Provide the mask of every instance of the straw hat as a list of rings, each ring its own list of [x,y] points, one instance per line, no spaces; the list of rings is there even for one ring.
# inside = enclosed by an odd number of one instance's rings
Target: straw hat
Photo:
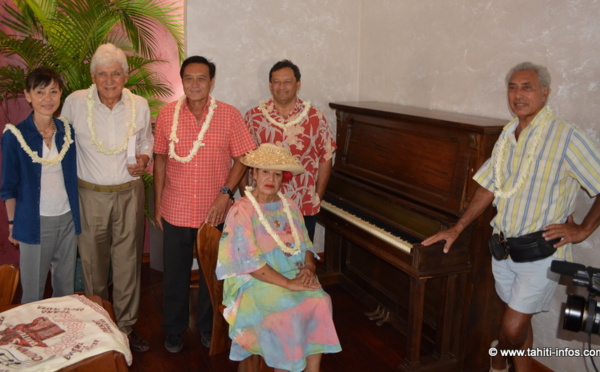
[[[275,170],[286,171],[290,172],[294,175],[297,175],[305,171],[298,159],[293,156],[289,150],[269,143],[263,143],[256,149],[247,153],[246,155],[241,158],[241,162],[245,165],[253,168]]]

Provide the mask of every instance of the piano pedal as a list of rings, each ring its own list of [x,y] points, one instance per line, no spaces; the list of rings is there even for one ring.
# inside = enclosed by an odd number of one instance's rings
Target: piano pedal
[[[390,315],[389,310],[385,310],[385,314],[383,318],[375,323],[377,326],[381,326],[387,322],[390,322],[389,317],[390,319]]]
[[[384,306],[381,306],[380,312],[370,317],[368,318],[373,321],[383,319],[388,311]]]
[[[382,306],[379,303],[375,311],[365,312],[365,315],[370,318],[371,317],[380,314],[382,310],[381,311]]]

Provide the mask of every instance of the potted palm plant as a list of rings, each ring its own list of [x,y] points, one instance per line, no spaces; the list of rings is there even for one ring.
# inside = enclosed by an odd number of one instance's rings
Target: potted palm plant
[[[157,30],[164,29],[171,35],[177,45],[180,61],[183,56],[183,30],[178,7],[175,3],[166,3],[162,0],[88,0],[84,1],[62,0],[8,0],[3,2],[0,20],[4,30],[0,30],[0,56],[8,57],[17,62],[0,67],[0,100],[14,99],[23,95],[25,77],[30,70],[41,66],[52,67],[63,76],[65,83],[64,98],[75,90],[88,88],[91,84],[89,63],[94,52],[100,44],[110,42],[124,50],[128,56],[130,75],[126,85],[131,91],[148,99],[151,108],[155,114],[161,105],[160,98],[173,94],[170,87],[161,81],[152,65],[168,62],[157,59],[159,47],[156,36]]]

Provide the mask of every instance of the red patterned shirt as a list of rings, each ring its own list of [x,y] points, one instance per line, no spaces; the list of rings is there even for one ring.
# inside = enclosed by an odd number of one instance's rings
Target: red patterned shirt
[[[200,147],[196,155],[187,163],[182,163],[167,156],[165,182],[161,200],[160,211],[161,216],[172,225],[197,228],[204,222],[211,205],[220,192],[221,187],[225,185],[232,165],[232,158],[243,155],[256,147],[239,111],[231,105],[217,101],[217,107],[203,139],[204,146]],[[175,144],[175,153],[183,158],[189,154],[208,112],[207,104],[199,124],[184,100],[180,110],[177,132],[179,142]],[[156,121],[154,152],[158,154],[169,154],[169,142],[176,101],[163,107],[159,113]]]
[[[316,191],[316,187],[319,165],[332,158],[336,145],[332,132],[325,118],[318,109],[311,107],[305,119],[300,123],[283,129],[270,123],[257,106],[246,113],[245,118],[251,133],[258,145],[265,142],[288,148],[294,156],[298,158],[306,171],[299,175],[293,177],[288,183],[284,183],[281,191],[298,205],[303,215],[308,216],[318,214],[320,207],[320,201]],[[295,107],[286,120],[276,109],[272,99],[265,103],[268,114],[275,120],[283,125],[296,119],[303,111],[305,106],[302,100],[297,99]]]

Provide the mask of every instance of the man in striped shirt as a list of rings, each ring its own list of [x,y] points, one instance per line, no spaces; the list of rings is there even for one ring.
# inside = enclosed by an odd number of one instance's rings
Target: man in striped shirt
[[[505,126],[495,146],[491,158],[475,173],[474,180],[480,184],[472,202],[456,225],[422,241],[425,246],[445,239],[444,252],[448,252],[459,234],[492,203],[498,212],[491,223],[498,246],[508,248],[508,257],[491,258],[497,294],[506,304],[497,345],[499,349],[527,349],[532,347],[533,339],[531,320],[535,313],[549,310],[551,300],[558,283],[558,275],[549,271],[552,259],[571,259],[570,246],[586,239],[600,224],[600,198],[596,198],[589,212],[579,225],[573,219],[576,196],[581,187],[591,196],[596,197],[600,192],[600,152],[598,146],[575,126],[554,116],[546,104],[550,89],[550,75],[545,67],[526,62],[513,67],[507,76],[508,98],[509,105],[516,117]],[[491,371],[508,371],[507,360],[498,353],[492,360]],[[531,357],[514,357],[516,371],[531,371]]]

